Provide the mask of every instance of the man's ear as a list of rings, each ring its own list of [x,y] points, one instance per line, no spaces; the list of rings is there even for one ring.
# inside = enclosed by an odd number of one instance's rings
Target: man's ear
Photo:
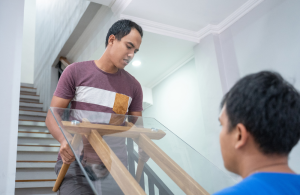
[[[115,35],[114,36],[113,34],[109,36],[108,41],[108,45],[112,45],[116,38]]]
[[[235,149],[239,149],[246,145],[246,144],[249,140],[249,133],[246,129],[246,128],[243,124],[239,123],[238,125],[237,123],[236,130],[236,135],[235,139],[236,139]]]

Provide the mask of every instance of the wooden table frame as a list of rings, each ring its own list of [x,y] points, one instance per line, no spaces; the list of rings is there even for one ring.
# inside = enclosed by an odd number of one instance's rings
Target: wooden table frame
[[[99,157],[102,161],[125,195],[145,195],[144,191],[140,186],[138,182],[143,170],[144,161],[139,161],[136,175],[136,179],[134,179],[127,169],[106,143],[102,137],[103,135],[132,138],[137,145],[163,170],[187,195],[208,195],[209,193],[201,186],[161,149],[150,139],[160,139],[165,136],[165,132],[161,130],[155,132],[150,129],[142,128],[138,128],[128,122],[128,126],[122,126],[106,125],[86,123],[81,123],[76,126],[67,121],[62,121],[63,129],[75,135],[72,141],[72,146],[78,142],[78,135],[85,136],[88,140]],[[53,191],[58,189],[63,178],[67,171],[68,167],[62,168],[55,185]]]

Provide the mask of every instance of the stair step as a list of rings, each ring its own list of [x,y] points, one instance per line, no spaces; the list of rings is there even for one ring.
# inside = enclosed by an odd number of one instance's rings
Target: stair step
[[[18,131],[18,138],[24,139],[26,138],[31,139],[35,139],[36,142],[38,138],[39,139],[44,140],[47,139],[53,139],[55,140],[51,134],[49,133],[51,132],[43,132],[27,131]]]
[[[45,112],[40,112],[30,111],[26,111],[20,110],[19,113],[19,115],[23,115],[34,116],[39,116],[46,117],[47,115],[47,113]]]
[[[39,100],[40,98],[40,96],[38,95],[20,95],[20,98],[27,99]]]
[[[25,144],[18,144],[18,146],[34,147],[60,147],[60,144],[54,143],[56,144],[38,144],[32,143],[29,143]]]
[[[55,161],[57,160],[58,152],[59,148],[57,147],[58,148],[52,147],[58,150],[57,151],[51,152],[43,152],[45,151],[40,152],[24,151],[17,151],[17,161]]]
[[[41,121],[45,121],[47,113],[43,112],[28,111],[24,111],[20,110],[19,113],[19,120],[26,120]]]
[[[45,145],[18,145],[17,147],[17,151],[20,152],[30,152],[35,153],[35,152],[39,153],[37,152],[52,153],[58,153],[60,148],[60,145],[52,145],[54,146],[48,145],[49,146]]]
[[[20,101],[22,102],[27,101],[25,102],[30,102],[39,103],[39,96],[35,95],[25,95],[21,94],[20,97]]]
[[[26,127],[22,127],[22,129],[19,128],[18,133],[21,133],[30,134],[28,133],[33,134],[49,134],[49,135],[51,134],[48,129],[38,129],[40,128],[36,129],[31,129],[30,127],[26,129],[24,128]]]
[[[24,180],[55,180],[56,178],[57,177],[55,172],[54,169],[55,164],[50,167],[44,168],[46,167],[38,168],[31,168],[33,167],[19,168],[17,166],[16,173],[16,179],[17,181]]]
[[[25,188],[19,188],[15,189],[15,195],[57,195],[57,193],[52,191],[52,190],[54,183],[52,186],[48,187],[41,187]],[[23,183],[27,183],[29,182],[25,182]],[[19,182],[17,183],[22,183],[20,182]]]
[[[39,102],[39,96],[37,95],[37,91],[32,84],[21,83],[20,96],[18,136],[17,159],[15,189],[15,195],[56,195],[56,193],[52,191],[57,176],[54,171],[55,166],[60,145],[58,141],[53,138],[45,124],[47,113],[43,111],[43,104]]]
[[[38,133],[28,136],[28,133],[24,135],[24,136],[19,133],[18,138],[18,145],[26,145],[34,143],[35,144],[43,145],[48,145],[59,144],[59,142],[55,139],[53,138],[51,134],[40,134]],[[23,132],[22,134],[24,134]]]
[[[21,87],[32,87],[33,89],[34,85],[34,84],[25,83],[21,83]]]
[[[47,117],[39,116],[35,116],[23,115],[19,115],[19,120],[24,121],[38,121],[45,122],[46,118]]]
[[[47,112],[45,111],[37,111],[27,110],[19,109],[19,111],[26,111],[33,112],[42,113],[46,113],[47,115]]]
[[[19,107],[20,110],[24,110],[37,111],[43,111],[43,105],[42,103],[32,102],[22,102],[21,100]]]
[[[22,169],[29,168],[52,168],[50,169],[54,168],[54,167],[56,163],[55,162],[53,163],[34,162],[17,162],[17,168],[21,168],[19,169],[24,168]]]
[[[42,126],[28,125],[19,124],[18,129],[18,131],[35,132],[42,132],[49,133],[49,131],[46,126]],[[19,121],[19,123],[22,122],[26,122],[24,121]]]
[[[39,100],[32,99],[28,99],[20,98],[21,103],[22,102],[35,103],[39,103]],[[20,96],[21,96],[21,95],[20,94]]]
[[[26,181],[28,182],[20,181],[16,181],[15,186],[15,188],[44,188],[46,187],[53,188],[54,184],[55,184],[55,180],[38,180],[36,181]]]
[[[21,94],[23,92],[27,92],[36,94],[37,92],[38,91],[34,88],[30,88],[22,87],[20,89]]]
[[[43,108],[35,107],[26,107],[20,106],[19,109],[24,109],[34,111],[43,111]]]
[[[35,95],[35,93],[25,92],[21,92],[20,95]],[[22,102],[26,100],[20,99],[21,102],[22,100]]]
[[[20,101],[20,104],[19,105],[30,107],[43,107],[43,104],[41,103],[37,103],[24,101]],[[23,110],[22,108],[21,110]]]
[[[45,122],[41,122],[31,121],[19,121],[19,126],[31,126],[42,127],[46,127],[46,126]]]
[[[19,116],[19,121],[23,121],[36,122],[45,122],[46,118],[44,117],[37,117],[23,116]]]

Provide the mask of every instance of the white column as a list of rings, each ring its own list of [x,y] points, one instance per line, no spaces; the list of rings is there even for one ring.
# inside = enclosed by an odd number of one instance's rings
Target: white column
[[[201,42],[194,47],[196,71],[199,84],[199,92],[200,96],[199,100],[201,108],[198,112],[202,112],[203,120],[203,125],[205,133],[205,137],[199,137],[199,141],[206,147],[201,150],[200,153],[223,171],[227,172],[223,164],[223,161],[220,149],[219,136],[221,128],[218,119],[220,111],[220,105],[223,95],[229,90],[239,77],[239,72],[235,57],[235,53],[232,40],[228,34],[223,34],[219,35],[209,35],[202,39]]]
[[[0,106],[0,119],[1,123],[0,132],[0,187],[0,195],[9,195],[14,194],[15,183],[16,163],[17,147],[18,125],[19,102],[21,69],[22,49],[23,24],[24,6],[24,0],[0,0],[0,52],[1,65],[0,78],[1,87]]]
[[[219,73],[221,81],[222,88],[223,94],[224,94],[229,91],[231,87],[235,84],[240,77],[240,76],[236,55],[233,39],[233,37],[230,30],[226,30],[220,34],[217,34],[213,35],[214,39],[214,43],[217,62],[218,62]]]

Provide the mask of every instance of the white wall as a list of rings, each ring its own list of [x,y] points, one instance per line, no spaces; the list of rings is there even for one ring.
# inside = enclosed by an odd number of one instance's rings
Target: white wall
[[[172,159],[176,159],[176,162],[202,186],[210,193],[212,193],[234,184],[236,182],[225,173],[219,147],[219,140],[214,138],[218,136],[220,127],[217,121],[219,110],[219,102],[215,103],[222,95],[222,89],[218,77],[218,69],[213,76],[213,71],[217,68],[218,64],[214,67],[204,61],[210,62],[214,51],[214,43],[211,36],[207,43],[202,46],[209,46],[210,42],[213,50],[202,50],[202,48],[198,48],[197,53],[196,64],[194,59],[187,63],[168,77],[158,85],[152,89],[153,97],[153,105],[143,112],[143,117],[153,117],[185,142],[181,142],[178,138],[169,134],[163,138],[162,142],[156,142]],[[184,194],[165,174],[150,161],[150,165],[160,177],[163,177],[166,184],[175,194]],[[202,77],[203,85],[199,85],[199,71],[202,71]],[[197,154],[186,145],[186,143],[200,153]],[[197,63],[203,64],[203,66],[197,67]],[[198,89],[206,88],[202,91]],[[214,97],[215,92],[218,96]]]
[[[203,124],[203,120],[202,113],[198,112],[201,107],[199,99],[200,94],[199,93],[196,75],[195,70],[196,72],[194,60],[192,60],[178,70],[158,85],[152,89],[153,99],[153,106],[150,107],[143,112],[143,116],[155,117],[156,119],[173,132],[182,139],[188,143],[194,148],[199,151],[202,149],[201,141],[199,145],[199,139],[205,135]]]
[[[110,8],[106,6],[102,6],[88,25],[66,57],[73,62],[77,62],[91,60],[99,59],[99,58],[105,50],[105,38],[107,33],[109,29],[112,25],[114,23],[118,20],[118,17],[114,15]]]
[[[0,55],[2,66],[3,67],[0,72],[1,92],[0,101],[0,115],[1,123],[0,134],[1,132],[0,141],[0,183],[0,195],[9,195],[14,194],[15,188],[16,157],[17,151],[18,121],[20,85],[21,69],[22,49],[24,1],[25,0],[0,0],[0,24],[1,28],[0,33]]]
[[[59,56],[58,55],[64,45],[70,36],[86,9],[90,3],[89,1],[81,0],[36,0],[36,28],[35,51],[34,76],[34,84],[40,96],[40,101],[44,103],[44,110],[48,109],[53,93],[54,85],[52,81],[57,78],[57,71],[54,71],[53,66]]]
[[[233,25],[226,33],[231,33],[233,38],[234,46],[237,60],[241,76],[242,76],[264,70],[271,70],[279,72],[284,78],[290,82],[300,91],[300,25],[298,25],[300,20],[300,11],[299,13],[300,4],[300,0],[274,0],[273,2],[269,1],[263,2],[261,6],[257,8]],[[300,143],[293,150],[290,156],[290,166],[298,173],[300,173]]]
[[[182,139],[222,170],[225,171],[221,155],[218,136],[220,131],[218,120],[220,109],[219,107],[223,94],[219,70],[219,66],[216,52],[214,35],[210,35],[203,39],[194,49],[196,59],[189,62],[152,89],[153,95],[153,106],[143,112],[143,116],[147,116],[155,118]]]
[[[35,37],[35,24],[36,0],[25,0],[24,17],[23,32],[22,53],[22,57],[21,78],[21,82],[24,83],[28,83],[33,84],[34,76],[34,57]]]
[[[143,115],[155,118],[198,151],[214,164],[222,170],[225,170],[220,150],[219,139],[220,126],[217,119],[219,114],[219,107],[223,94],[228,91],[237,80],[245,75],[263,70],[273,70],[277,71],[300,90],[300,27],[298,24],[300,20],[300,1],[294,0],[267,0],[242,18],[225,31],[218,35],[210,35],[201,40],[199,44],[194,47],[195,58],[195,62],[190,62],[171,75],[153,89],[153,106],[144,111]],[[292,168],[298,173],[300,173],[300,142],[291,153],[289,162]],[[231,174],[237,181],[239,178]]]

